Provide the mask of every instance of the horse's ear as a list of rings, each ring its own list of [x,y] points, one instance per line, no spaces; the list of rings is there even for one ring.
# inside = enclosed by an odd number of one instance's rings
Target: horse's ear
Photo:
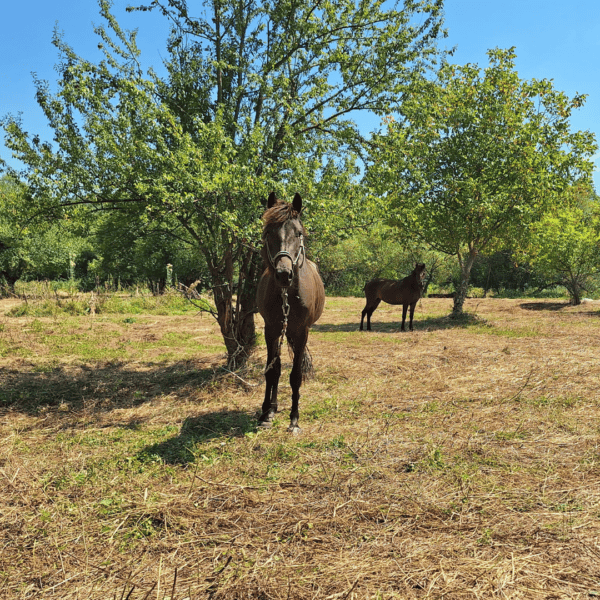
[[[295,211],[299,213],[301,212],[302,208],[302,199],[299,193],[296,193],[293,199],[292,205]]]
[[[267,204],[267,208],[271,208],[275,203],[276,201],[276,197],[275,192],[271,192],[268,197]]]

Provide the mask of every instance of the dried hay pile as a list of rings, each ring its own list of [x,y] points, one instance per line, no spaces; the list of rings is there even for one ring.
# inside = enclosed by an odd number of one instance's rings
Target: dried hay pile
[[[382,305],[373,318],[373,332],[357,332],[363,300],[328,298],[324,314],[309,340],[318,376],[303,387],[299,437],[286,434],[289,400],[287,354],[280,386],[281,417],[272,430],[256,432],[254,417],[262,401],[263,346],[246,372],[234,376],[221,371],[222,353],[200,352],[195,356],[163,353],[176,331],[188,330],[192,340],[218,344],[218,330],[210,320],[193,317],[152,317],[126,326],[114,320],[70,320],[65,335],[86,334],[94,345],[129,344],[127,360],[89,360],[74,347],[61,351],[51,346],[59,326],[50,320],[26,321],[31,331],[20,335],[25,321],[0,316],[0,514],[0,596],[8,598],[226,599],[493,598],[586,598],[600,595],[600,313],[589,305],[578,307],[522,300],[473,300],[465,307],[475,315],[457,323],[447,318],[452,300],[424,298],[417,308],[414,333],[399,333],[400,308]]]

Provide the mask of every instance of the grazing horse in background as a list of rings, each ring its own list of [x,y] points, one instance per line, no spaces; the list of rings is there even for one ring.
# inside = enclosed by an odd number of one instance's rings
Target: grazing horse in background
[[[413,331],[413,318],[415,307],[423,292],[423,280],[425,273],[425,264],[418,262],[410,275],[401,280],[377,279],[370,281],[365,285],[366,305],[362,312],[360,330],[363,330],[363,323],[365,315],[367,316],[367,331],[371,330],[370,320],[371,316],[382,300],[387,303],[394,305],[403,304],[401,331],[405,331],[405,323],[408,306],[410,306],[410,314],[409,329]]]
[[[265,323],[265,337],[267,348],[267,365],[265,370],[266,390],[259,423],[263,426],[269,426],[277,410],[277,397],[281,366],[280,354],[283,338],[286,337],[293,353],[293,365],[290,377],[292,392],[292,405],[288,431],[298,433],[300,386],[306,374],[312,371],[312,362],[306,345],[310,326],[318,320],[323,311],[325,298],[324,287],[316,265],[306,258],[304,242],[306,232],[299,216],[302,209],[302,200],[299,194],[295,195],[292,204],[278,200],[272,192],[268,198],[266,211],[263,216],[263,257],[266,267],[259,282],[257,293],[257,305]]]

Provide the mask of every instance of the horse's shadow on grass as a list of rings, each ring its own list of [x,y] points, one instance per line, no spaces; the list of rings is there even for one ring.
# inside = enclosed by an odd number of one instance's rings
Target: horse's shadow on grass
[[[256,418],[247,412],[234,410],[208,413],[195,417],[186,418],[182,425],[179,435],[159,443],[148,446],[138,453],[138,458],[145,460],[159,458],[166,464],[185,464],[195,462],[198,457],[197,445],[208,442],[213,439],[218,439],[226,437],[239,437],[256,430]],[[214,448],[205,452],[215,452]]]
[[[219,366],[197,361],[182,361],[166,365],[162,363],[132,364],[121,362],[113,362],[97,365],[59,366],[41,372],[28,367],[0,371],[0,411],[4,409],[37,416],[42,410],[56,408],[66,414],[88,410],[106,412],[119,408],[134,407],[145,403],[157,396],[169,395],[175,398],[187,398],[200,387],[219,380]]]
[[[459,317],[444,316],[442,317],[428,317],[422,318],[413,322],[413,327],[415,331],[428,331],[464,328],[475,325],[486,324],[485,320],[472,313],[465,313]],[[314,325],[311,329],[318,333],[345,332],[359,332],[360,320],[354,323],[345,323],[337,324],[321,323]],[[372,330],[370,333],[401,333],[401,320],[387,321],[380,321],[372,320],[371,326]],[[410,333],[406,324],[406,333]]]

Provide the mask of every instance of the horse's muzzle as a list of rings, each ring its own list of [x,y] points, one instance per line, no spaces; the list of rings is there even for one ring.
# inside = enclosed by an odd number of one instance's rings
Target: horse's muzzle
[[[277,283],[282,287],[290,287],[293,277],[293,270],[289,270],[284,268],[278,267],[275,271],[275,278]]]

